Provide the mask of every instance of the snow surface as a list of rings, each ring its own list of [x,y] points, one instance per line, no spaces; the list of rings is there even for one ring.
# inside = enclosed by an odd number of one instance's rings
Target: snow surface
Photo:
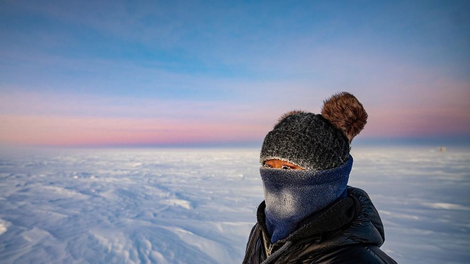
[[[250,229],[255,222],[256,207],[264,198],[259,172],[259,150],[253,149],[99,149],[11,150],[3,149],[0,153],[0,263],[241,263]],[[369,193],[385,224],[386,241],[382,249],[400,263],[467,263],[470,259],[470,150],[448,148],[447,152],[440,152],[431,147],[409,148],[353,147],[354,164],[349,184],[365,189]]]

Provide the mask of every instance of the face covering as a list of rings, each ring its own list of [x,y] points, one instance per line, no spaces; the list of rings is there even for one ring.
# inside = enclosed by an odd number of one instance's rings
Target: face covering
[[[260,172],[263,183],[265,200],[266,206],[265,210],[267,230],[271,236],[271,244],[286,237],[297,229],[298,223],[307,217],[321,210],[336,200],[343,195],[346,196],[346,188],[353,161],[352,156],[349,156],[349,160],[342,165],[331,169],[318,171],[302,170],[286,170],[260,167]]]

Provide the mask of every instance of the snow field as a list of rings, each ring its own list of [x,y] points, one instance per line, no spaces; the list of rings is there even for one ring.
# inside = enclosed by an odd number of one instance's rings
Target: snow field
[[[0,263],[236,263],[241,263],[250,229],[255,222],[256,207],[264,199],[259,175],[259,149],[56,149],[52,150],[11,151],[1,150],[0,155]],[[448,152],[442,153],[430,148],[357,148],[353,148],[354,165],[349,184],[366,190],[379,211],[385,226],[386,240],[383,249],[400,263],[467,263],[470,258],[469,248],[470,210],[470,150],[448,148]]]

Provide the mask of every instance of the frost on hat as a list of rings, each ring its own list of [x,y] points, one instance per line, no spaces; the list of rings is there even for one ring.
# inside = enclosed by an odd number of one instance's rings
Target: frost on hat
[[[275,159],[284,160],[290,162],[308,170],[323,170],[333,168],[339,166],[348,160],[350,148],[350,144],[354,137],[359,134],[367,122],[368,115],[360,102],[351,94],[346,92],[342,92],[334,95],[325,101],[320,115],[308,112],[297,110],[286,113],[280,117],[273,130],[268,133],[265,138],[263,144],[259,161],[263,164],[266,160]]]

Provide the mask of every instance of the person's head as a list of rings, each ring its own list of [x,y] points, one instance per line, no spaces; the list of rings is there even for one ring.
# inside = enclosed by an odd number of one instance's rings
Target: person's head
[[[316,114],[297,110],[286,113],[280,117],[273,130],[268,133],[265,138],[263,144],[260,157],[260,161],[263,167],[281,169],[314,170],[324,170],[340,166],[349,159],[350,144],[353,139],[364,127],[367,121],[367,114],[362,105],[353,95],[346,92],[333,95],[330,99],[324,101],[324,105],[321,114]]]
[[[347,184],[354,159],[349,154],[351,141],[363,128],[367,119],[367,114],[361,104],[353,95],[344,92],[336,95],[325,101],[321,115],[303,111],[292,111],[281,116],[274,128],[265,137],[260,155],[260,161],[262,165],[260,172],[264,190],[266,227],[271,237],[271,243],[287,237],[302,220],[318,212],[340,198],[347,197]]]

